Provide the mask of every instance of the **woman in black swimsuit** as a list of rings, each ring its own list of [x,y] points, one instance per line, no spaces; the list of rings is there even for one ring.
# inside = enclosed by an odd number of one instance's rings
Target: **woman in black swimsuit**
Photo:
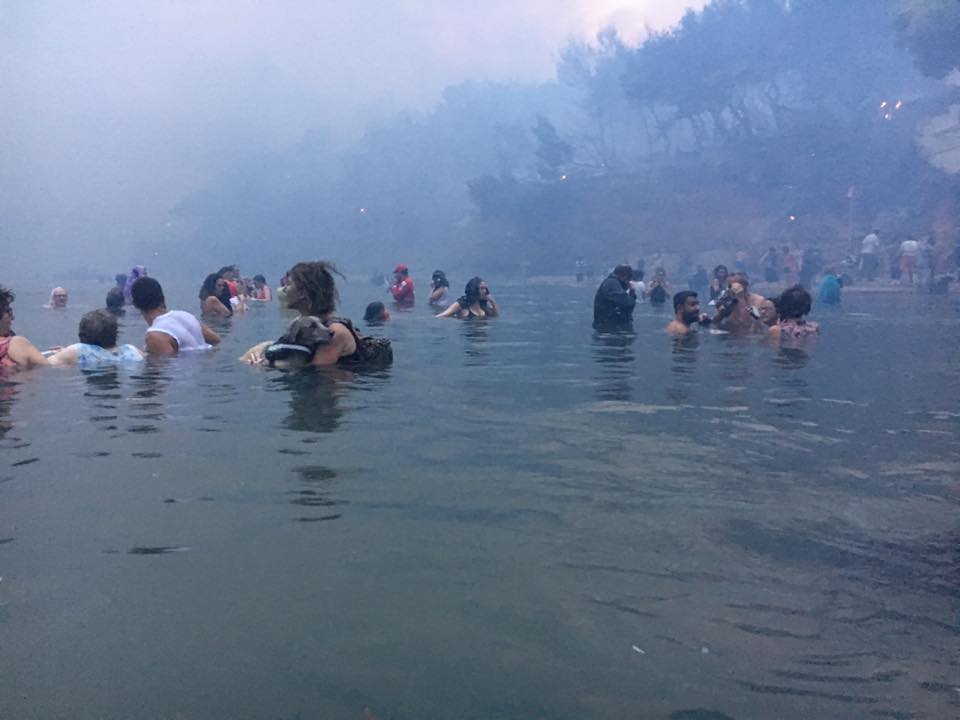
[[[464,295],[454,302],[445,310],[435,317],[455,317],[463,319],[498,317],[499,311],[496,303],[490,292],[486,281],[479,277],[474,277],[466,285]]]

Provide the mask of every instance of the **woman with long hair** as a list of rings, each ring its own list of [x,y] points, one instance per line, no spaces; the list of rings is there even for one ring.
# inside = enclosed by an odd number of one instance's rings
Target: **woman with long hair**
[[[478,276],[473,278],[466,284],[464,294],[454,302],[445,310],[435,317],[455,317],[463,319],[498,317],[499,311],[496,302],[490,293],[488,283]]]
[[[0,286],[0,372],[4,368],[25,368],[37,365],[48,365],[47,358],[27,339],[16,335],[11,328],[14,317],[12,306],[15,296],[12,291]]]
[[[230,298],[231,294],[226,280],[217,273],[210,273],[203,282],[199,294],[199,298],[201,305],[201,315],[208,317],[228,317],[234,314]]]

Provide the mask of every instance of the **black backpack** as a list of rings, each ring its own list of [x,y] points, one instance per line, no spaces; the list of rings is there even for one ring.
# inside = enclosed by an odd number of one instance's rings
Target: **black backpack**
[[[339,365],[367,368],[384,367],[391,365],[393,361],[393,353],[390,339],[363,336],[356,330],[349,319],[341,318],[333,318],[330,322],[337,322],[347,327],[353,335],[356,343],[356,350],[352,355],[341,357],[338,361]]]

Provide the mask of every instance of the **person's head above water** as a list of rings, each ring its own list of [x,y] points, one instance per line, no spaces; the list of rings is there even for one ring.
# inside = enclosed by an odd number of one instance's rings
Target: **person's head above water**
[[[676,293],[673,297],[673,305],[676,320],[686,325],[699,321],[700,317],[700,304],[697,291],[685,290]]]
[[[334,275],[340,275],[334,264],[327,261],[304,261],[296,264],[290,269],[286,297],[288,307],[306,315],[311,315],[323,318],[335,311],[339,296],[334,279]]]
[[[14,317],[12,309],[12,304],[15,298],[15,294],[10,290],[0,285],[0,337],[5,337],[11,334],[10,326]]]
[[[199,299],[202,301],[211,296],[217,297],[229,307],[230,299],[230,291],[226,279],[217,273],[210,273],[205,278],[199,292]]]
[[[464,294],[468,305],[472,305],[477,302],[484,303],[489,295],[489,288],[486,282],[477,275],[468,281],[465,287]]]
[[[81,343],[100,346],[107,349],[115,347],[117,343],[118,325],[116,317],[105,309],[99,309],[85,313],[79,322],[78,335]]]
[[[368,323],[377,322],[382,322],[388,320],[390,316],[383,303],[379,301],[375,301],[368,304],[365,311],[364,317],[364,321]]]
[[[258,288],[266,286],[267,282],[265,278],[262,274],[258,274],[253,277],[254,286]]]
[[[777,307],[777,301],[773,298],[764,298],[762,302],[758,305],[759,318],[763,324],[769,327],[776,325],[779,320],[779,313]]]
[[[107,292],[105,303],[107,310],[116,315],[123,314],[124,310],[125,300],[122,288],[120,287],[113,287]]]
[[[132,303],[142,314],[161,309],[165,309],[165,300],[161,285],[156,279],[148,277],[141,277],[134,282],[131,288]]]
[[[394,270],[394,275],[400,278],[406,278],[409,274],[409,270],[407,265],[403,263],[399,263]]]
[[[127,279],[127,275],[122,273],[115,274],[115,283],[117,287],[122,289],[125,284]]]
[[[713,276],[722,282],[728,278],[729,273],[728,269],[725,265],[721,264],[715,267],[713,271]]]
[[[797,284],[783,291],[776,304],[782,319],[800,319],[811,311],[812,304],[812,299],[810,295],[801,285]]]
[[[57,286],[51,292],[50,297],[49,306],[55,308],[63,308],[67,307],[68,297],[67,291],[62,287]]]
[[[432,286],[434,290],[441,287],[449,287],[449,283],[444,272],[441,270],[435,270],[432,275]]]
[[[618,264],[613,270],[611,274],[619,280],[624,285],[628,284],[632,276],[633,272],[632,267],[626,264]]]

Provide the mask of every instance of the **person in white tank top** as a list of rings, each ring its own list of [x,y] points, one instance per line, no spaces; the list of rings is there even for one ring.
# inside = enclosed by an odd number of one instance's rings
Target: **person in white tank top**
[[[154,278],[142,277],[135,282],[131,289],[133,304],[141,313],[148,326],[145,336],[146,351],[152,355],[169,356],[175,355],[182,351],[205,349],[220,342],[220,337],[190,313],[178,310],[168,311],[165,305],[165,299],[160,284]]]

